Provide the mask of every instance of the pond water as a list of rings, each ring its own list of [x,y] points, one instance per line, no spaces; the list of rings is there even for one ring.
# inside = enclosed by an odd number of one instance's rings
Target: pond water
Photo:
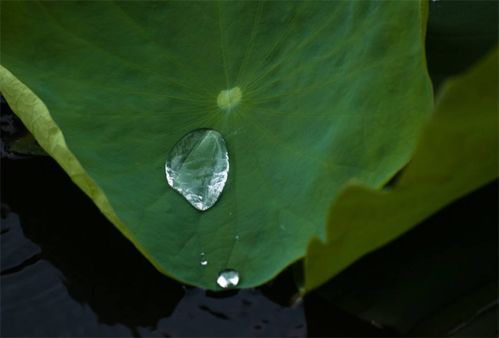
[[[2,325],[3,333],[9,336],[191,336],[306,336],[306,325],[303,305],[283,306],[271,300],[260,290],[247,290],[231,293],[213,294],[200,289],[185,287],[163,276],[152,267],[124,237],[96,211],[91,203],[69,180],[51,160],[41,159],[2,160]]]

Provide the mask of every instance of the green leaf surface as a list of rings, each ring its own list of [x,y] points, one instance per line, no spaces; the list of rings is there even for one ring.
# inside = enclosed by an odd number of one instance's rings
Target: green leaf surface
[[[341,193],[330,211],[326,242],[316,239],[310,243],[305,261],[305,287],[308,291],[320,285],[365,254],[387,243],[455,199],[494,179],[498,175],[497,161],[498,147],[497,143],[498,111],[497,48],[469,71],[447,82],[441,90],[436,106],[434,115],[424,129],[414,155],[395,185],[385,190],[374,190],[355,183],[350,184]]]
[[[310,237],[324,236],[327,212],[342,185],[353,178],[370,187],[380,187],[408,161],[421,126],[432,106],[432,88],[425,69],[424,52],[425,3],[416,1],[396,2],[361,1],[301,2],[2,2],[2,66],[0,89],[9,103],[46,151],[52,155],[116,226],[123,232],[160,271],[181,281],[214,290],[218,272],[229,267],[240,272],[240,287],[251,287],[267,281],[292,262],[304,256]],[[168,153],[181,137],[197,128],[211,128],[221,132],[227,143],[231,163],[228,180],[220,199],[212,209],[199,213],[166,183],[164,166]]]

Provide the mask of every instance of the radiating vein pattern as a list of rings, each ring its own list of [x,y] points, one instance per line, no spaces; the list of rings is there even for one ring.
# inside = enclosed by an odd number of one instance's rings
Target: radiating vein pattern
[[[69,149],[85,170],[84,174],[101,188],[132,242],[162,271],[184,282],[215,290],[219,272],[234,268],[241,276],[236,287],[251,287],[270,279],[284,267],[303,256],[311,236],[323,235],[330,205],[346,182],[353,179],[373,188],[381,185],[409,159],[417,134],[432,104],[432,90],[425,70],[422,28],[425,20],[421,2],[415,1],[6,1],[2,3],[1,20],[2,47],[0,51],[2,64],[41,98],[63,135]],[[57,161],[71,164],[64,155]],[[206,252],[206,258],[199,258],[199,250]]]

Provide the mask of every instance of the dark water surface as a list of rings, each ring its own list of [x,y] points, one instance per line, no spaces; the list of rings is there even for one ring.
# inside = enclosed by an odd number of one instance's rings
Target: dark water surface
[[[219,295],[207,294],[204,290],[184,287],[158,273],[138,252],[96,209],[50,158],[38,158],[19,160],[2,160],[2,225],[1,229],[2,253],[2,333],[8,336],[184,336],[268,336],[297,337],[306,335],[306,325],[303,305],[284,306],[272,301],[259,290],[249,290]]]

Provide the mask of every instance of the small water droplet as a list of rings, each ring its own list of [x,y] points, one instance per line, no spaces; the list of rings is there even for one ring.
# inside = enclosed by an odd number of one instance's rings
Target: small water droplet
[[[201,252],[200,255],[203,256],[206,254],[203,252]]]
[[[215,204],[223,190],[228,177],[229,167],[229,158],[226,144],[221,134],[217,131],[210,129],[199,129],[191,132],[180,139],[171,150],[168,156],[165,166],[166,176],[168,184],[182,195],[195,208],[202,211],[209,209]]]
[[[208,262],[207,260],[203,260],[199,263],[203,266],[205,266],[209,263]]]
[[[238,236],[237,234],[234,238],[236,239],[234,240],[239,240],[240,238],[239,234]]]
[[[216,282],[222,288],[229,288],[234,287],[238,285],[240,280],[238,272],[232,269],[226,269],[219,273],[219,275]]]

